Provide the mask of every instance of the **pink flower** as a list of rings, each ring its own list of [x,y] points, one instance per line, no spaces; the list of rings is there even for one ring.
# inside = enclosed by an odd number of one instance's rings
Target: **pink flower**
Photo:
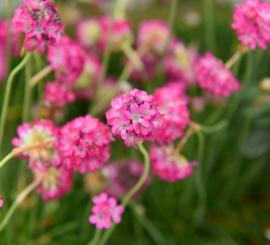
[[[102,193],[92,198],[94,205],[92,209],[93,214],[89,217],[89,221],[91,224],[95,224],[97,229],[107,229],[111,227],[113,222],[117,224],[121,222],[121,216],[124,210],[124,207],[120,205],[117,205],[117,201],[116,199],[112,197],[108,197],[107,193]]]
[[[167,146],[157,146],[153,145],[151,148],[150,153],[151,165],[152,163],[154,173],[161,179],[165,181],[170,182],[172,183],[186,178],[192,175],[193,171],[193,167],[194,163],[189,163],[183,156],[175,155],[173,151],[174,150],[172,146],[171,145]]]
[[[44,93],[45,100],[45,104],[50,107],[63,107],[67,104],[72,103],[74,100],[75,102],[76,97],[75,93],[69,89],[65,85],[57,83],[58,82],[49,82],[51,83],[47,83],[45,87],[45,95]]]
[[[73,175],[72,171],[61,167],[59,168],[51,167],[35,168],[35,167],[31,169],[36,179],[42,178],[42,180],[40,184],[37,189],[37,191],[41,196],[44,201],[48,201],[60,198],[64,194],[70,190],[72,185],[72,175]]]
[[[14,146],[20,148],[25,148],[21,154],[21,155],[30,161],[30,167],[43,166],[55,165],[59,165],[58,153],[56,149],[59,133],[59,129],[51,121],[47,120],[37,120],[31,123],[25,123],[19,126],[17,130],[18,136],[17,138],[14,138],[12,142]]]
[[[257,46],[263,49],[267,48],[270,43],[270,3],[258,0],[248,0],[244,2],[236,5],[233,16],[233,20],[232,27],[236,32],[240,41],[244,46],[247,46],[254,50]]]
[[[171,82],[169,84],[157,89],[154,94],[159,107],[159,111],[162,116],[161,119],[160,128],[156,131],[155,136],[155,141],[162,143],[169,143],[178,138],[182,136],[186,127],[190,121],[189,112],[187,105],[187,99],[185,93],[185,88],[183,83],[177,82]]]
[[[122,94],[112,100],[111,104],[111,108],[106,112],[106,116],[108,124],[112,126],[112,132],[123,140],[127,146],[135,146],[138,142],[152,139],[154,131],[159,127],[159,123],[160,115],[158,111],[156,103],[153,96],[149,95],[145,92],[134,88],[131,92]]]
[[[107,185],[106,192],[109,194],[118,198],[122,198],[137,182],[141,176],[142,174],[144,169],[143,164],[133,160],[130,160],[124,163],[113,163],[107,164],[102,170],[103,177],[104,176],[107,180]],[[151,175],[149,174],[143,186],[140,190],[133,198],[137,198],[140,193],[148,187],[151,181]]]
[[[2,198],[0,196],[0,208],[2,208],[4,204],[4,202]]]
[[[55,4],[47,0],[24,0],[20,7],[16,9],[13,18],[13,23],[15,31],[24,33],[25,37],[24,46],[27,49],[31,51],[37,50],[38,52],[42,53],[45,51],[47,44],[53,44],[58,41],[61,35],[63,28],[58,14],[56,8]]]
[[[240,89],[240,83],[235,79],[230,70],[226,68],[224,64],[210,53],[206,53],[203,57],[201,57],[195,67],[197,79],[200,87],[205,90],[214,95],[223,96],[228,96],[233,93]]]
[[[63,164],[66,168],[71,169],[78,171],[82,173],[88,172],[92,172],[102,167],[105,161],[109,160],[110,154],[110,142],[112,141],[112,137],[108,127],[106,126],[99,120],[87,115],[88,116],[78,117],[64,125],[61,131],[58,147]]]
[[[170,32],[169,25],[165,22],[158,20],[150,20],[142,23],[139,28],[137,41],[138,47],[142,47],[142,46],[149,51],[154,53],[157,54],[162,54],[165,50],[169,40],[170,36]]]

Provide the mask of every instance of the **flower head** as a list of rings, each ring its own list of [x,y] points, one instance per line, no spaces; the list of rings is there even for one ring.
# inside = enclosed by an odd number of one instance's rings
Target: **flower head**
[[[110,154],[110,142],[112,141],[112,137],[108,127],[104,125],[101,121],[88,115],[86,116],[78,117],[64,125],[61,130],[60,135],[59,143],[58,147],[63,164],[66,168],[71,169],[78,171],[82,173],[88,172],[92,172],[102,167],[105,161],[109,160]]]
[[[237,4],[234,10],[232,27],[237,33],[239,39],[241,43],[245,46],[247,46],[252,49],[255,49],[257,46],[263,49],[267,48],[270,43],[270,3],[265,1],[255,0],[248,0],[241,3]]]
[[[151,165],[152,163],[154,173],[161,179],[165,181],[173,183],[179,180],[184,179],[192,175],[193,171],[193,166],[194,164],[188,162],[183,156],[176,155],[175,156],[173,147],[171,145],[167,146],[157,146],[153,145],[151,148],[150,153]]]
[[[102,169],[102,173],[103,175],[107,180],[107,185],[106,192],[113,196],[117,197],[118,198],[122,198],[137,182],[141,176],[143,172],[144,169],[143,164],[133,160],[130,160],[124,163],[112,163],[108,164]],[[148,175],[148,176],[143,186],[137,194],[136,192],[135,198],[139,196],[137,195],[140,193],[148,187],[151,181],[151,175]]]
[[[14,138],[12,142],[15,147],[23,149],[22,156],[30,160],[30,167],[38,165],[43,166],[54,165],[58,165],[59,161],[58,154],[56,148],[59,134],[59,130],[51,121],[47,120],[37,120],[31,123],[25,123],[19,126],[17,130],[18,137]]]
[[[92,209],[92,214],[89,218],[89,222],[92,224],[95,224],[97,229],[107,229],[111,227],[113,223],[117,224],[121,222],[121,216],[124,210],[124,207],[120,205],[117,205],[117,201],[116,199],[112,197],[108,197],[107,193],[102,193],[92,198],[94,205]]]
[[[58,41],[61,35],[63,28],[58,14],[56,8],[55,4],[47,0],[24,0],[20,7],[16,9],[15,13],[13,17],[13,23],[15,31],[24,33],[25,36],[24,47],[31,51],[37,50],[42,53],[45,49],[48,44],[53,44]]]
[[[4,202],[1,196],[0,197],[0,208],[2,208],[4,204]]]
[[[40,193],[41,196],[44,201],[48,201],[60,198],[60,197],[71,189],[72,183],[72,176],[73,174],[71,170],[68,170],[62,167],[54,168],[56,167],[45,167],[41,168],[32,168],[32,171],[36,179],[42,179],[37,189],[38,193]]]
[[[161,118],[160,129],[156,130],[155,137],[155,141],[162,143],[169,143],[183,135],[185,128],[188,124],[190,120],[188,107],[187,106],[187,99],[185,93],[185,89],[184,84],[176,81],[157,89],[154,94],[156,100],[158,104],[160,114],[162,115]]]
[[[200,87],[205,90],[214,95],[222,96],[226,97],[240,89],[240,83],[235,79],[230,70],[226,68],[224,64],[210,53],[206,53],[203,57],[201,57],[195,67],[197,79]]]
[[[126,145],[131,146],[136,144],[141,141],[150,140],[153,138],[154,131],[159,127],[159,123],[160,115],[157,108],[156,102],[153,96],[149,95],[145,92],[134,88],[131,92],[122,94],[112,100],[111,104],[111,108],[106,112],[106,116],[108,124],[112,126],[112,132],[116,135],[123,139]]]

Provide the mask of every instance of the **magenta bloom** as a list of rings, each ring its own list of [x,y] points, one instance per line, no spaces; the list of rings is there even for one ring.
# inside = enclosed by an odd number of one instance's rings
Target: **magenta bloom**
[[[22,32],[25,36],[24,47],[29,50],[32,51],[36,50],[41,53],[45,51],[47,44],[53,44],[58,41],[61,35],[63,28],[58,14],[56,8],[55,4],[47,0],[24,0],[20,7],[16,9],[13,19],[14,30],[17,32]]]
[[[4,202],[2,198],[0,196],[0,208],[2,208],[4,204]]]
[[[157,89],[154,94],[154,95],[159,107],[159,111],[162,116],[161,121],[160,129],[156,130],[155,137],[155,141],[162,143],[169,143],[176,139],[182,136],[186,127],[190,121],[189,112],[187,105],[187,99],[185,93],[185,88],[182,83],[178,82],[171,82],[169,84]]]
[[[240,89],[240,83],[236,80],[231,72],[222,62],[216,58],[210,53],[206,53],[203,57],[202,56],[195,67],[197,79],[200,87],[205,90],[214,95],[222,96],[226,97]]]
[[[161,179],[165,181],[170,182],[172,183],[186,178],[192,175],[194,163],[189,163],[183,156],[175,155],[173,151],[174,150],[172,146],[171,145],[167,146],[155,146],[154,144],[151,148],[150,153],[151,165],[152,163],[154,173]]]
[[[104,125],[101,121],[88,115],[82,117],[78,117],[64,125],[61,131],[58,149],[59,149],[63,165],[68,169],[72,169],[79,172],[83,173],[88,172],[92,172],[102,167],[105,161],[109,160],[110,154],[110,142],[112,141],[112,137],[108,127]]]
[[[236,32],[240,41],[244,46],[247,46],[254,50],[257,46],[263,49],[267,48],[270,43],[270,3],[265,1],[255,0],[248,0],[236,5],[233,16],[233,20],[232,27]]]
[[[112,126],[112,132],[123,140],[127,146],[134,146],[139,142],[147,140],[151,140],[155,131],[159,126],[160,115],[158,111],[156,102],[153,96],[149,95],[145,92],[134,88],[131,92],[122,94],[116,98],[112,100],[111,104],[111,108],[106,112],[106,116],[108,124]]]
[[[59,133],[59,129],[51,121],[47,120],[37,120],[31,123],[24,123],[17,128],[18,137],[13,139],[12,143],[16,147],[21,148],[25,148],[21,155],[30,161],[30,167],[36,167],[37,165],[42,166],[59,165],[58,153],[56,149]]]
[[[72,103],[74,100],[75,102],[76,97],[75,93],[69,89],[65,85],[55,82],[49,82],[51,83],[47,83],[45,87],[45,96],[44,94],[45,100],[45,104],[50,107],[63,107],[67,104]]]
[[[33,168],[31,169],[35,177],[35,178],[40,179],[38,178],[43,178],[40,184],[37,189],[37,191],[41,196],[44,201],[48,201],[60,198],[64,194],[70,190],[72,185],[72,176],[73,174],[71,170],[68,170],[64,168],[46,167],[42,167],[44,168]]]
[[[168,44],[168,43],[170,36],[170,32],[169,25],[165,22],[158,20],[148,20],[150,21],[145,21],[140,25],[138,33],[138,37],[137,41],[138,47],[143,47],[151,52],[155,53],[156,54],[162,54],[165,50]]]
[[[92,214],[89,218],[89,222],[92,224],[95,224],[97,229],[107,229],[111,227],[113,223],[117,224],[121,222],[121,216],[124,211],[124,207],[120,205],[117,205],[117,201],[116,199],[112,197],[108,197],[107,193],[102,193],[92,198],[94,205],[92,209]]]
[[[106,166],[102,169],[102,173],[107,180],[107,183],[106,192],[111,195],[118,198],[122,198],[137,182],[143,173],[144,168],[142,163],[140,163],[134,160],[130,160],[124,163],[114,163],[106,164]],[[137,198],[140,193],[148,187],[151,181],[151,175],[149,174],[143,186],[138,193],[137,192],[133,198]]]

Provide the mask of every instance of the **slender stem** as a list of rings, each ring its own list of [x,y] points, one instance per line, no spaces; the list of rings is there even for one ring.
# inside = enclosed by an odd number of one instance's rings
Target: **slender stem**
[[[30,86],[33,87],[37,84],[44,78],[52,71],[52,68],[49,66],[47,66],[44,68],[34,76],[32,78],[30,81]]]
[[[241,47],[240,48],[236,50],[236,51],[231,57],[225,64],[225,65],[227,68],[231,68],[248,50],[247,48]]]
[[[219,122],[214,125],[210,126],[206,126],[200,125],[201,130],[205,133],[208,134],[214,133],[218,131],[219,131],[224,128],[228,125],[228,121],[227,120],[223,120]]]
[[[140,70],[143,68],[143,65],[138,55],[132,48],[130,45],[131,44],[125,44],[127,45],[123,45],[122,49],[125,54],[133,64],[134,67]]]
[[[5,228],[9,221],[19,205],[23,202],[26,198],[41,182],[44,177],[42,177],[35,180],[22,191],[18,196],[15,201],[12,205],[8,211],[6,215],[0,224],[0,232]]]
[[[175,148],[174,152],[177,156],[179,153],[182,149],[190,137],[194,132],[194,128],[190,126],[185,134],[178,143]]]
[[[129,0],[119,0],[121,1],[116,1],[116,2],[113,12],[114,18],[121,19],[125,19],[125,15],[127,6]]]
[[[98,243],[100,239],[102,232],[102,230],[100,230],[96,229],[93,239],[87,244],[90,245],[97,245],[100,243]]]
[[[25,122],[29,120],[29,116],[31,108],[31,88],[30,84],[31,72],[31,64],[27,63],[29,64],[26,64],[25,77],[25,84],[24,93],[23,110],[23,121]]]
[[[1,114],[0,125],[0,156],[2,151],[2,146],[4,138],[4,133],[7,116],[7,111],[10,99],[11,91],[13,82],[15,77],[19,72],[27,63],[31,55],[30,53],[27,53],[20,63],[12,70],[9,76],[7,81],[6,88],[5,92],[3,105]]]
[[[169,15],[169,20],[170,30],[170,34],[172,35],[174,28],[174,24],[176,15],[177,7],[178,0],[171,0],[170,10]]]
[[[150,162],[149,155],[147,151],[144,147],[142,143],[138,143],[138,147],[139,151],[143,154],[144,158],[144,170],[142,175],[138,181],[133,187],[126,195],[123,199],[122,201],[122,205],[125,207],[126,207],[131,199],[134,195],[134,194],[138,192],[145,182],[150,170]],[[115,224],[113,224],[113,225],[110,229],[105,232],[99,243],[99,245],[105,245],[107,242],[109,238],[115,227]]]

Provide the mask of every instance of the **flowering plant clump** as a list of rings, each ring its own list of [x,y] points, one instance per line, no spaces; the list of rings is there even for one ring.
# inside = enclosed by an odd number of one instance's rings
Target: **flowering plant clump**
[[[121,222],[121,216],[124,210],[124,207],[120,205],[117,205],[117,202],[115,198],[110,197],[105,193],[101,193],[101,194],[94,197],[93,196],[93,201],[94,205],[92,209],[93,214],[89,217],[89,221],[91,224],[95,224],[97,229],[107,229],[111,227],[113,223],[113,222],[117,224]]]
[[[21,0],[6,4],[0,2],[0,220],[0,244],[72,244],[85,245],[128,244],[196,244],[203,240],[205,244],[219,244],[223,241],[240,244],[265,244],[269,238],[265,209],[268,202],[269,176],[270,75],[268,47],[270,43],[270,3],[265,0],[245,0],[233,5],[232,1],[206,1],[202,4],[197,1],[185,1],[179,5],[179,0],[100,0],[78,1]],[[247,226],[243,215],[253,226]],[[240,233],[238,227],[245,227]]]
[[[154,131],[159,127],[160,115],[158,111],[156,102],[153,96],[149,95],[144,91],[142,91],[135,89],[128,93],[125,93],[116,98],[112,100],[111,104],[111,108],[106,113],[106,117],[109,125],[112,126],[112,132],[119,137],[124,140],[125,144],[129,146],[133,146],[140,141],[151,140],[153,136]]]

